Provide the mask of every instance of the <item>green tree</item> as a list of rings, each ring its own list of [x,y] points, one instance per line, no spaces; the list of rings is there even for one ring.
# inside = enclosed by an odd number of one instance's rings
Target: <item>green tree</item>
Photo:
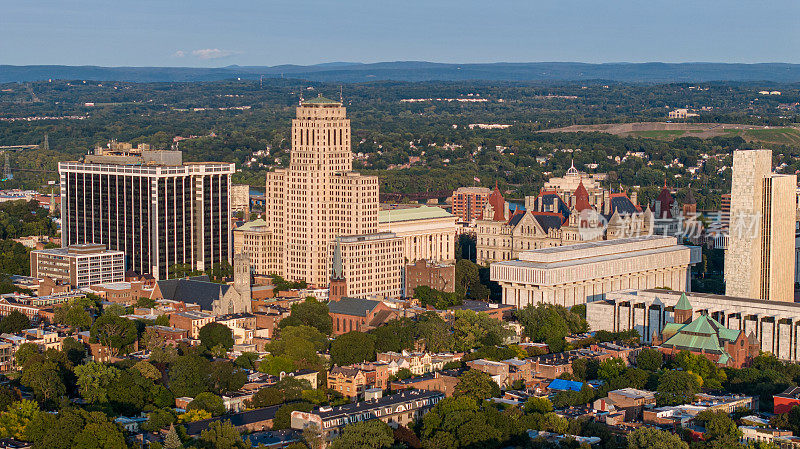
[[[209,349],[211,349],[218,345],[220,345],[229,351],[234,345],[234,341],[231,329],[223,324],[216,322],[210,322],[201,327],[198,333],[199,338],[203,346]]]
[[[132,368],[139,372],[142,376],[148,379],[156,381],[162,379],[162,374],[157,368],[147,361],[142,360],[134,364]]]
[[[34,442],[34,448],[61,449],[78,448],[101,449],[127,449],[125,438],[121,429],[104,414],[100,412],[90,412],[82,409],[68,408],[60,411],[57,415],[42,413],[32,420],[28,427],[27,432],[30,441]]]
[[[335,439],[331,445],[331,449],[373,449],[388,448],[394,443],[394,439],[392,429],[385,423],[379,420],[369,420],[360,422],[346,426],[339,437]]]
[[[257,370],[259,355],[253,352],[244,352],[234,360],[235,365],[243,369],[250,370]]]
[[[150,380],[142,376],[137,370],[132,368],[125,370],[120,370],[118,378],[108,386],[108,399],[113,411],[116,413],[128,416],[139,414],[144,408],[148,401],[154,401],[148,394],[154,389],[154,383]]]
[[[454,349],[458,351],[466,351],[478,346],[493,346],[502,344],[506,338],[514,332],[504,326],[502,322],[492,318],[485,314],[479,313],[469,310],[456,310],[454,314],[455,318],[453,324],[453,335]]]
[[[62,350],[66,355],[69,361],[74,365],[78,365],[83,362],[86,354],[86,349],[83,343],[77,340],[72,337],[66,337],[62,342]]]
[[[670,432],[650,427],[641,427],[627,435],[628,443],[628,449],[689,449],[688,443],[682,441],[680,437]]]
[[[473,369],[470,369],[459,377],[459,381],[456,385],[454,391],[454,396],[467,396],[479,401],[494,397],[499,396],[500,392],[500,388],[488,373]]]
[[[604,360],[600,362],[597,373],[599,378],[607,382],[620,376],[625,371],[627,367],[625,363],[622,359],[613,356],[612,358]]]
[[[640,351],[636,358],[636,366],[641,369],[648,371],[656,371],[661,368],[663,361],[663,356],[661,352],[655,349],[649,348],[645,348]]]
[[[523,405],[523,409],[525,413],[538,413],[542,414],[554,411],[553,410],[553,406],[549,399],[545,398],[534,397],[530,397]]]
[[[565,337],[573,333],[584,332],[588,329],[586,321],[576,314],[563,307],[549,304],[541,303],[537,305],[528,305],[517,312],[517,317],[526,335],[533,341],[546,343],[552,352],[560,352],[564,349],[566,344]]]
[[[169,427],[174,430],[172,426],[176,420],[176,416],[171,409],[166,408],[162,409],[158,409],[151,411],[148,415],[148,420],[140,425],[142,429],[148,432],[156,432]]]
[[[169,386],[173,393],[178,397],[183,396],[194,397],[207,389],[209,367],[209,363],[207,359],[194,355],[187,355],[176,358],[169,371]]]
[[[424,448],[428,448],[493,447],[497,442],[502,440],[502,431],[497,424],[496,415],[492,416],[492,408],[481,409],[474,398],[467,396],[460,396],[443,399],[423,417],[420,434]]]
[[[332,331],[332,320],[329,314],[327,305],[312,297],[308,297],[302,302],[296,303],[291,306],[291,312],[289,317],[283,319],[279,324],[280,329],[289,326],[297,326],[306,325],[314,328],[324,335],[330,335]]]
[[[282,372],[293,372],[295,369],[294,364],[291,358],[287,356],[277,356],[267,355],[259,362],[258,369],[261,373],[262,372],[277,376]]]
[[[341,366],[366,361],[374,361],[376,357],[375,346],[371,335],[356,331],[352,331],[336,337],[331,344],[330,353],[330,359],[332,364]]]
[[[259,408],[268,407],[280,404],[285,401],[285,395],[280,389],[273,387],[266,387],[257,391],[249,401],[249,407],[254,408]]]
[[[84,365],[79,365],[74,368],[74,372],[77,378],[77,383],[81,397],[89,403],[103,403],[108,402],[108,387],[119,378],[119,370],[101,363],[91,361]]]
[[[21,395],[19,390],[15,388],[13,389],[8,386],[0,386],[0,412],[4,412],[14,403],[21,400]]]
[[[83,304],[78,300],[73,300],[65,304],[55,307],[54,314],[54,322],[58,324],[62,324],[70,327],[74,329],[85,330],[89,329],[92,324],[92,316]]]
[[[17,365],[23,367],[23,368],[27,365],[28,361],[32,360],[41,353],[41,352],[37,344],[33,343],[22,343],[17,350],[14,355],[15,361]]]
[[[165,437],[164,442],[164,449],[183,449],[183,445],[179,436],[173,424],[171,424],[168,432]]]
[[[414,376],[411,370],[407,368],[403,368],[399,370],[398,370],[394,377],[401,380],[410,378]]]
[[[280,329],[279,334],[279,338],[285,348],[280,352],[284,353],[288,352],[288,348],[285,347],[290,345],[298,340],[306,340],[312,343],[316,352],[325,352],[328,348],[328,337],[319,331],[314,327],[306,325],[301,325],[297,326],[286,326]]]
[[[580,358],[572,361],[572,372],[576,379],[583,381],[597,379],[598,377],[599,362],[596,359]]]
[[[8,333],[15,334],[25,329],[30,328],[30,321],[27,316],[16,310],[12,310],[11,312],[0,320],[0,333]]]
[[[207,429],[202,431],[199,440],[203,447],[217,449],[244,449],[249,448],[242,439],[239,431],[228,420],[222,421],[215,421],[211,423]]]
[[[678,405],[691,402],[696,394],[700,391],[700,384],[696,375],[684,371],[670,370],[661,375],[658,381],[658,385],[656,393],[656,398],[659,405]]]
[[[434,312],[427,312],[419,316],[416,326],[416,337],[424,342],[426,350],[430,352],[442,352],[450,350],[453,346],[453,337],[449,326],[439,315]]]
[[[315,405],[307,402],[292,402],[281,405],[276,412],[273,421],[273,429],[277,430],[290,428],[291,422],[291,413],[294,411],[299,411],[308,412],[314,409]]]
[[[209,392],[201,392],[187,405],[187,411],[196,410],[204,410],[211,413],[214,416],[218,416],[225,413],[225,407],[222,398]]]
[[[435,289],[428,286],[419,286],[414,289],[414,298],[418,299],[423,306],[431,306],[437,309],[442,310],[447,309],[454,306],[461,305],[463,302],[455,292],[446,292]]]
[[[0,414],[0,437],[7,438],[14,438],[20,440],[27,441],[26,428],[31,421],[41,413],[36,402],[28,400],[21,400],[10,405],[8,409]]]
[[[704,440],[710,442],[715,447],[734,447],[737,445],[741,432],[738,427],[729,414],[723,411],[709,411],[707,410],[700,413],[696,416],[696,421],[702,424],[705,429]]]
[[[116,356],[125,350],[136,341],[138,334],[136,327],[133,321],[118,316],[113,313],[103,313],[94,323],[91,327],[90,334],[92,341],[98,342],[104,346],[108,347],[111,354]]]
[[[208,383],[210,390],[220,395],[239,390],[247,381],[247,374],[240,368],[236,366],[231,362],[227,360],[221,360],[210,363],[208,375]]]
[[[60,374],[59,367],[55,362],[49,361],[45,362],[32,364],[23,370],[23,374],[20,380],[22,384],[32,389],[35,397],[40,403],[46,406],[51,407],[58,403],[62,397],[66,394],[67,390]]]

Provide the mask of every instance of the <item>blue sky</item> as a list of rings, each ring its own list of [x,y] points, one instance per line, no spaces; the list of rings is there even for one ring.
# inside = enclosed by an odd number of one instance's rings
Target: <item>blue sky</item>
[[[409,60],[444,62],[526,62],[549,61],[611,62],[800,62],[800,1],[796,0],[634,0],[426,0],[363,0],[264,0],[258,1],[154,0],[3,0],[0,7],[0,64],[47,64],[129,66],[197,66],[311,64],[336,61],[369,62]]]

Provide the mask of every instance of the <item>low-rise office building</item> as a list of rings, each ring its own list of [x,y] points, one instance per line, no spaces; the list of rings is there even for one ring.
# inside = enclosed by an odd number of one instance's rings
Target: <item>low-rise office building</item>
[[[30,252],[30,261],[31,277],[45,277],[55,280],[64,280],[74,287],[87,287],[91,285],[112,282],[120,282],[124,280],[124,252],[107,250],[105,245],[99,244],[78,244],[63,248],[36,250]]]

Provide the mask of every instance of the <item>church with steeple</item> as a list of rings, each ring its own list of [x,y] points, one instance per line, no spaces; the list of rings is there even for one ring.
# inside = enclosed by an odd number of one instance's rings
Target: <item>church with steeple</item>
[[[746,335],[744,331],[729,329],[713,318],[706,314],[701,314],[694,318],[693,307],[684,293],[673,308],[674,323],[666,323],[661,333],[653,333],[652,344],[664,354],[670,356],[674,356],[683,351],[703,356],[720,366],[736,368],[741,368],[748,365],[752,359],[759,355],[759,343],[754,333]]]

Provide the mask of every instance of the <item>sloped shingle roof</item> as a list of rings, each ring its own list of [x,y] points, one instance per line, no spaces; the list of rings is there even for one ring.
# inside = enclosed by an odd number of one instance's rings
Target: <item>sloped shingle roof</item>
[[[362,298],[355,298],[345,297],[338,301],[332,301],[328,303],[329,313],[348,315],[365,317],[381,303],[380,301],[371,300]]]

